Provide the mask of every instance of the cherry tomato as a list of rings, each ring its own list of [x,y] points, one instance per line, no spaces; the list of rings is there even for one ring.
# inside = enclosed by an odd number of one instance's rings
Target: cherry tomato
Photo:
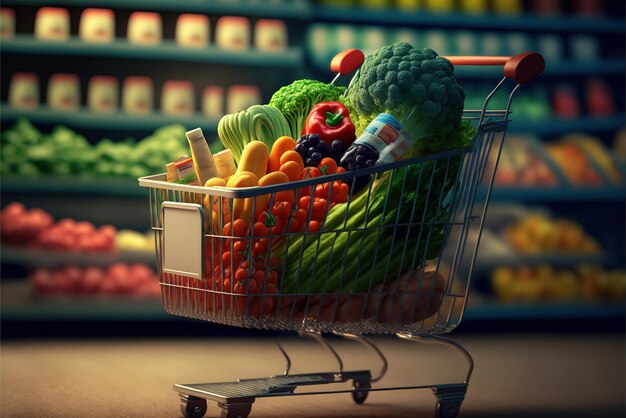
[[[336,161],[332,158],[327,157],[322,159],[318,167],[322,174],[326,175],[331,174],[335,174],[337,170],[337,165]]]
[[[328,204],[327,200],[322,198],[314,198],[313,205],[311,209],[311,218],[318,221],[322,221],[325,217]]]
[[[283,223],[288,220],[291,215],[292,210],[293,206],[291,202],[282,201],[275,204],[272,210],[272,213],[283,221]]]
[[[313,233],[318,232],[321,230],[321,223],[315,220],[311,220],[308,225],[308,231]]]
[[[298,207],[308,212],[310,210],[311,204],[311,197],[309,196],[302,196],[299,201],[298,203]]]
[[[336,170],[337,175],[338,174],[347,172],[346,171],[345,168],[344,168],[340,166],[338,166]]]
[[[233,250],[238,253],[243,253],[247,250],[248,246],[248,241],[238,240],[234,242],[233,246]]]
[[[247,279],[249,274],[249,272],[247,268],[243,268],[239,267],[235,272],[234,278],[236,282],[241,282]]]
[[[233,223],[230,222],[225,225],[222,232],[222,235],[227,236],[244,237],[247,235],[247,231],[248,227],[245,221],[241,219],[236,219]]]
[[[257,222],[254,224],[254,228],[253,233],[255,237],[267,236],[269,231],[268,227],[262,222]]]
[[[294,219],[297,220],[300,225],[301,226],[305,225],[306,222],[308,217],[308,205],[306,209],[300,208],[297,209],[294,213]]]

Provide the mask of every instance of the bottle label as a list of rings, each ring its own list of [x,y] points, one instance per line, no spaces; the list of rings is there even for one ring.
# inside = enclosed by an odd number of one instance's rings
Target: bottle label
[[[355,142],[355,144],[365,144],[370,146],[377,150],[379,154],[378,164],[390,163],[401,160],[411,146],[413,142],[409,135],[403,132],[400,123],[392,116],[388,114],[379,114],[368,126],[364,132]]]
[[[370,123],[361,136],[355,140],[354,144],[365,144],[369,145],[378,151],[379,154],[389,145],[395,142],[400,134],[398,129],[390,124],[384,121],[389,118],[384,118],[379,115]]]

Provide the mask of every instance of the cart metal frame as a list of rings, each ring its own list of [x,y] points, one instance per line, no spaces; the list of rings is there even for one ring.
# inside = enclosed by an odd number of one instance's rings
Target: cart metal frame
[[[339,180],[349,181],[355,173],[336,174],[320,178],[259,188],[235,189],[209,188],[167,183],[164,174],[139,178],[139,185],[149,189],[152,226],[154,230],[164,306],[168,313],[236,326],[264,329],[292,330],[321,344],[337,361],[338,368],[334,371],[320,373],[290,374],[291,359],[283,346],[277,345],[286,360],[285,372],[270,377],[204,384],[174,384],[174,390],[180,394],[181,411],[186,418],[202,418],[207,410],[207,400],[214,401],[221,409],[221,418],[246,418],[257,398],[319,394],[350,393],[355,403],[362,404],[372,391],[431,389],[437,398],[436,413],[439,418],[455,418],[465,397],[474,366],[472,356],[462,345],[444,336],[460,324],[466,304],[469,285],[500,152],[509,120],[511,102],[518,88],[541,73],[545,67],[543,59],[538,53],[525,53],[510,57],[447,57],[454,65],[504,65],[504,77],[487,96],[481,109],[464,111],[464,119],[472,121],[477,130],[472,145],[468,147],[359,171],[358,176],[371,175],[376,179],[387,173],[394,175],[404,172],[403,187],[408,167],[430,162],[446,164],[445,176],[453,175],[454,188],[440,190],[434,219],[438,218],[443,199],[448,199],[450,212],[440,225],[445,233],[441,249],[435,262],[435,275],[442,273],[447,277],[440,304],[430,316],[422,319],[411,310],[410,320],[403,319],[403,311],[396,317],[388,313],[382,320],[379,314],[383,301],[378,304],[374,316],[365,317],[364,310],[358,320],[344,321],[338,316],[339,298],[335,299],[332,319],[323,319],[313,300],[330,296],[319,291],[315,294],[300,290],[292,294],[266,294],[265,290],[258,296],[273,298],[276,312],[252,313],[249,298],[240,310],[227,302],[241,296],[234,293],[232,289],[217,289],[206,286],[205,251],[222,251],[229,248],[219,241],[219,249],[206,248],[209,239],[226,239],[205,218],[201,203],[207,199],[217,202],[221,218],[236,199],[256,198],[262,195],[269,195],[272,203],[277,192],[309,186],[315,187],[324,182]],[[384,377],[388,367],[387,359],[376,344],[361,334],[392,334],[411,342],[442,344],[461,352],[468,362],[464,380],[450,383],[396,387],[372,387]],[[344,370],[342,359],[329,342],[322,337],[324,331],[367,346],[381,362],[380,372],[374,377],[371,370]],[[190,238],[181,243],[181,234],[166,234],[165,210],[182,208],[185,218],[174,225],[192,227]],[[487,110],[490,100],[509,79],[515,83],[508,96],[506,108],[502,110]],[[426,248],[436,222],[428,223],[424,219],[414,220],[407,227],[419,226],[419,237],[426,230]],[[166,251],[187,256],[180,248],[188,245],[197,256],[180,262],[164,255]],[[352,389],[330,390],[310,390],[315,386],[352,382]],[[346,300],[367,301],[374,291],[371,286],[366,293],[348,292]],[[416,261],[418,250],[416,244],[411,269],[426,265],[426,252]],[[280,299],[294,300],[292,310],[280,316]],[[305,299],[303,316],[295,315],[297,297]],[[462,161],[457,172],[449,172],[450,162],[454,157]],[[495,154],[496,165],[487,173],[490,154]],[[395,275],[388,262],[383,276]],[[189,209],[197,211],[196,223],[191,222]],[[341,227],[321,233],[340,234],[344,232]],[[486,184],[486,194],[476,193],[480,184]],[[431,303],[434,284],[430,289],[416,289],[428,292]],[[390,305],[396,299],[380,290],[381,296],[389,297]],[[393,235],[396,240],[396,229],[407,225],[394,225]],[[433,167],[428,191],[433,187]],[[300,266],[298,266],[298,286],[300,286]],[[306,231],[303,238],[314,236]],[[401,298],[403,310],[406,295]],[[349,260],[343,259],[343,269]],[[407,284],[403,292],[409,293]],[[423,168],[419,173],[421,183]]]

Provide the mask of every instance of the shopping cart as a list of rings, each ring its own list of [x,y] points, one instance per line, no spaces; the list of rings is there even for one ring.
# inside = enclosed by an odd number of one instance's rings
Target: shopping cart
[[[511,101],[518,88],[544,71],[544,59],[534,52],[508,57],[446,57],[455,65],[504,65],[504,76],[486,98],[481,110],[466,110],[463,117],[474,125],[476,133],[470,146],[353,172],[339,173],[285,184],[237,189],[192,186],[165,182],[166,174],[139,178],[139,184],[149,189],[151,225],[155,232],[156,250],[164,307],[168,313],[239,327],[293,331],[318,341],[335,357],[339,368],[333,372],[290,374],[291,360],[285,349],[279,345],[288,365],[283,373],[271,377],[205,384],[175,384],[174,388],[180,395],[184,417],[204,417],[208,400],[216,401],[224,418],[246,418],[256,398],[310,394],[349,393],[358,405],[365,401],[370,391],[431,388],[438,400],[435,413],[442,418],[453,418],[458,414],[473,368],[473,358],[461,345],[443,336],[460,324],[467,301],[470,280],[496,167],[486,163],[499,155],[509,119]],[[370,179],[367,187],[333,212],[326,207],[326,222],[321,230],[306,229],[259,237],[251,231],[244,236],[225,230],[229,222],[234,223],[234,206],[247,206],[254,214],[257,205],[278,202],[280,194],[290,190],[297,198],[308,187],[313,193],[325,183],[332,189],[335,179],[356,186],[355,176]],[[387,370],[387,362],[381,350],[363,334],[394,334],[408,341],[441,343],[459,350],[468,361],[468,369],[463,382],[403,387],[375,387]],[[369,370],[344,370],[342,358],[321,333],[330,333],[368,346],[382,362],[380,372],[375,375]],[[489,100],[508,80],[513,86],[504,110],[488,110]],[[320,390],[336,383],[352,384],[352,389]]]

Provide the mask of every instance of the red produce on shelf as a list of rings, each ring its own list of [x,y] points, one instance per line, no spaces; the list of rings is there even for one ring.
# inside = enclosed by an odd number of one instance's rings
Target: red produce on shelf
[[[573,88],[568,85],[561,85],[554,90],[553,97],[553,105],[554,113],[558,118],[572,119],[580,116],[581,112],[579,101]]]
[[[35,293],[40,296],[120,296],[155,297],[160,295],[160,284],[155,272],[147,266],[142,264],[132,264],[116,263],[104,269],[96,266],[80,267],[71,265],[55,269],[40,268],[33,271],[29,277],[34,287]]]
[[[593,78],[587,81],[587,91],[586,98],[588,113],[593,116],[606,117],[616,113],[615,105],[607,84],[602,80],[598,78]]]
[[[51,215],[40,209],[35,209],[27,210],[21,203],[15,202],[5,207],[0,214],[1,236],[3,241],[19,244],[24,244],[29,242],[36,238],[41,232],[53,224],[54,221]]]

